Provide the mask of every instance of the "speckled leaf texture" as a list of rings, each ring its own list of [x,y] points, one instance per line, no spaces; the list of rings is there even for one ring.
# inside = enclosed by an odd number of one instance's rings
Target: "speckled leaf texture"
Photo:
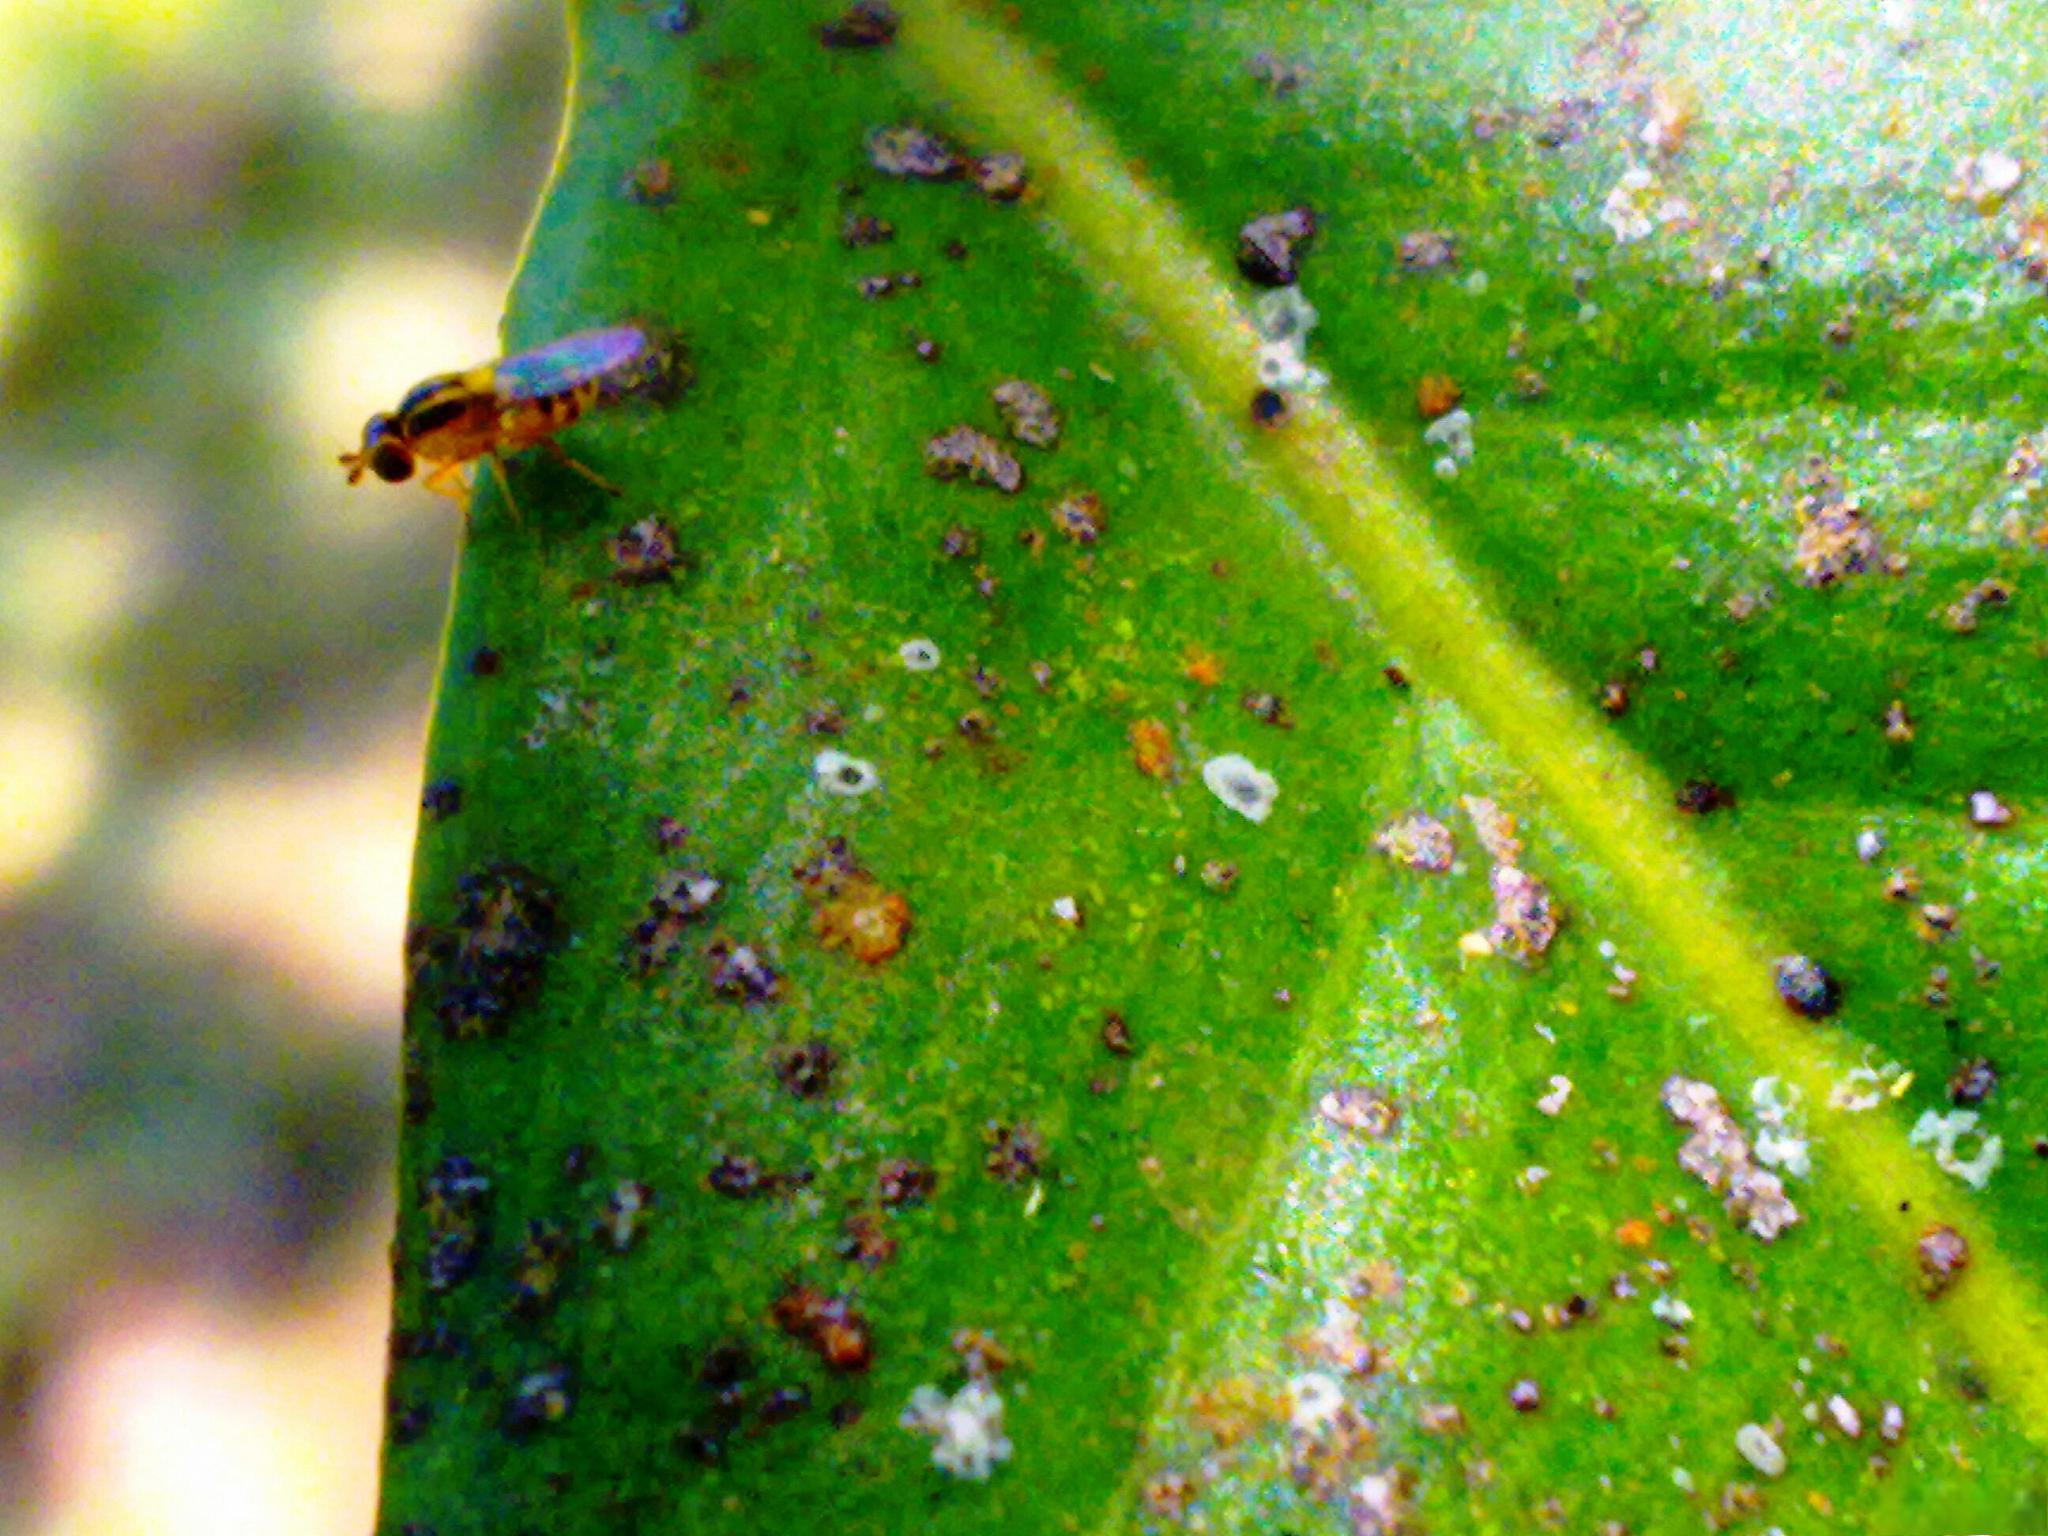
[[[562,437],[618,499],[533,451],[510,462],[520,518],[484,483],[461,561],[427,776],[438,783],[418,862],[385,1533],[489,1533],[1570,1533],[2048,1532],[2048,1049],[2041,1038],[2048,718],[2042,687],[2044,324],[2043,13],[2023,5],[1406,4],[897,0],[894,13],[793,0],[577,5],[569,127],[505,323],[507,350],[628,319],[674,328],[696,378],[672,403],[620,402]],[[1290,211],[1256,276],[1292,265],[1317,326],[1289,343],[1238,256],[1247,222]],[[973,473],[932,474],[926,445],[965,425]],[[1049,436],[993,392],[1030,383],[1058,413]]]

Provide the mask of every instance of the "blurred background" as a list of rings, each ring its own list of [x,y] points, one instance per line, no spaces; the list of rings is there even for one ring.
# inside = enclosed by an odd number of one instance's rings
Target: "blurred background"
[[[552,149],[566,59],[556,0],[0,0],[0,1271],[0,1532],[52,1536],[363,1536],[374,1511],[396,1100],[400,943],[426,711],[458,511],[415,487],[346,489],[333,457],[418,377],[492,356],[503,291]]]

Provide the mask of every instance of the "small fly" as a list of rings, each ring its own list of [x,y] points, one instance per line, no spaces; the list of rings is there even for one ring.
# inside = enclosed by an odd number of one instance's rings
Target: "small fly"
[[[460,470],[477,459],[488,460],[509,505],[513,504],[501,457],[538,444],[601,489],[615,495],[619,490],[569,455],[554,438],[591,410],[636,393],[662,398],[688,383],[688,371],[675,344],[656,330],[635,323],[581,332],[459,372],[432,377],[413,388],[393,412],[373,415],[365,425],[360,448],[339,456],[352,486],[367,472],[394,484],[410,479],[422,463],[429,466],[423,484],[440,495],[461,496]]]

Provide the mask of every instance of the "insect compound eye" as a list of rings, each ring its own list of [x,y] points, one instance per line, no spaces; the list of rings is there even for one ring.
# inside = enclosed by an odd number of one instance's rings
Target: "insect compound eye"
[[[402,444],[394,440],[386,439],[376,443],[371,450],[369,462],[371,470],[382,480],[392,483],[404,482],[413,475],[415,467],[414,455]]]

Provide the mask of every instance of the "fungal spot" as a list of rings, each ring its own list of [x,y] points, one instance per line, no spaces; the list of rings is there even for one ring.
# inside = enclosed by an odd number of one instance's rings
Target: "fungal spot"
[[[1135,766],[1140,773],[1149,778],[1163,780],[1171,776],[1176,764],[1172,738],[1164,723],[1156,719],[1146,718],[1133,723],[1128,731]]]
[[[548,957],[560,939],[556,897],[527,868],[501,863],[464,877],[458,882],[458,909],[450,931],[435,936],[434,949],[445,958],[446,977],[436,1012],[451,1038],[477,1038],[501,1034],[512,1012],[539,991]]]
[[[1980,1117],[1975,1110],[1958,1109],[1943,1113],[1931,1110],[1924,1112],[1909,1133],[1908,1142],[1911,1146],[1931,1145],[1937,1166],[1979,1190],[1983,1189],[2002,1162],[2003,1141],[2001,1136],[1987,1134],[1980,1129]],[[1976,1138],[1975,1152],[1966,1159],[1960,1149],[1965,1137]]]
[[[878,965],[899,953],[912,927],[912,909],[904,895],[885,889],[861,866],[845,839],[836,837],[791,872],[817,906],[813,920],[814,931],[826,949],[845,949],[863,964]]]
[[[1400,1113],[1398,1106],[1386,1096],[1365,1088],[1346,1086],[1326,1092],[1318,1102],[1318,1112],[1332,1125],[1374,1140],[1383,1139],[1393,1134],[1399,1125]]]
[[[1056,445],[1061,435],[1060,419],[1053,401],[1039,386],[1023,379],[1012,379],[996,386],[992,393],[993,402],[1011,437],[1029,446],[1050,449]]]
[[[628,1179],[619,1181],[608,1194],[603,1211],[598,1221],[598,1230],[613,1253],[629,1252],[637,1242],[655,1198],[653,1187],[639,1180]]]
[[[745,1199],[764,1192],[774,1186],[773,1176],[766,1174],[756,1159],[729,1153],[721,1156],[708,1173],[707,1184],[713,1191],[728,1198]]]
[[[446,1155],[424,1181],[421,1206],[426,1219],[429,1241],[424,1280],[429,1291],[446,1293],[475,1273],[488,1233],[492,1181],[465,1156]]]
[[[795,1097],[807,1100],[821,1097],[829,1091],[839,1060],[827,1041],[815,1038],[779,1056],[776,1063],[776,1077],[783,1087]]]
[[[506,1433],[516,1438],[526,1436],[558,1423],[568,1416],[573,1404],[570,1388],[570,1374],[567,1367],[558,1365],[539,1370],[520,1379],[506,1408],[503,1422]]]
[[[941,653],[938,646],[930,639],[918,637],[903,642],[898,648],[897,654],[906,670],[916,673],[935,671],[941,664]]]
[[[681,948],[685,929],[702,921],[724,892],[722,883],[704,871],[686,868],[668,871],[660,877],[648,905],[649,915],[638,923],[631,933],[628,948],[629,965],[636,974],[647,975],[669,963]]]
[[[1429,873],[1444,873],[1452,867],[1456,856],[1454,836],[1449,826],[1433,817],[1420,813],[1411,813],[1392,822],[1375,834],[1373,847],[1409,869]]]
[[[674,175],[672,163],[665,157],[655,157],[638,163],[629,174],[623,188],[623,194],[629,201],[639,205],[656,207],[665,206],[674,200]]]
[[[514,1309],[524,1315],[531,1316],[546,1311],[555,1301],[573,1249],[570,1240],[557,1223],[534,1218],[528,1222],[525,1236],[513,1263],[512,1284]]]
[[[959,178],[966,168],[964,160],[952,146],[942,139],[913,124],[875,130],[867,137],[866,148],[871,165],[884,174],[910,180],[942,181]]]
[[[820,44],[829,49],[854,50],[879,48],[892,43],[898,30],[899,20],[893,8],[883,0],[855,0],[842,15],[819,28]]]
[[[1099,496],[1091,491],[1082,491],[1063,498],[1051,510],[1051,519],[1055,527],[1074,542],[1085,545],[1095,543],[1107,528],[1107,514]]]
[[[707,946],[706,959],[709,982],[714,992],[723,997],[749,1005],[765,1004],[779,996],[781,988],[780,976],[753,946],[737,944],[722,935]]]
[[[1800,1214],[1785,1194],[1781,1178],[1754,1162],[1748,1140],[1727,1111],[1717,1091],[1707,1083],[1674,1074],[1663,1086],[1662,1102],[1673,1118],[1693,1132],[1678,1153],[1679,1166],[1717,1193],[1725,1193],[1724,1208],[1730,1217],[1764,1242],[1771,1242],[1787,1227],[1800,1220]]]
[[[858,1263],[870,1270],[878,1268],[893,1258],[898,1249],[898,1242],[886,1232],[880,1215],[873,1212],[857,1212],[844,1220],[835,1249],[837,1256],[847,1262]]]
[[[696,30],[702,21],[701,10],[694,0],[669,0],[652,17],[654,26],[673,35],[685,35]]]
[[[984,1170],[1002,1183],[1020,1184],[1038,1177],[1044,1170],[1045,1148],[1039,1132],[1028,1123],[1009,1124],[991,1120],[984,1125]]]
[[[954,1476],[969,1481],[986,1481],[997,1464],[1009,1459],[1013,1448],[1003,1431],[1003,1401],[992,1383],[976,1377],[951,1396],[932,1383],[918,1385],[898,1421],[903,1427],[933,1438],[932,1464]]]
[[[814,1351],[831,1371],[848,1374],[864,1373],[872,1364],[874,1351],[870,1324],[846,1296],[829,1297],[807,1285],[793,1285],[772,1304],[771,1320],[778,1329]]]
[[[870,213],[856,212],[847,215],[842,224],[840,236],[842,244],[849,249],[867,248],[891,242],[895,237],[895,228],[890,222]]]
[[[2012,591],[2008,585],[1994,578],[1980,581],[1944,610],[1944,621],[1951,631],[1960,634],[1974,633],[1978,628],[1983,610],[2002,608],[2011,601]]]
[[[813,763],[813,780],[829,794],[850,798],[862,796],[880,787],[880,774],[873,764],[835,749],[826,749],[818,754]]]
[[[1541,1392],[1539,1384],[1532,1378],[1523,1378],[1512,1383],[1508,1392],[1509,1405],[1518,1413],[1527,1414],[1537,1411],[1541,1405]]]
[[[1029,187],[1028,169],[1022,157],[1013,153],[998,153],[974,159],[970,169],[977,189],[990,201],[1000,203],[1014,202],[1023,196]]]
[[[1916,1255],[1923,1287],[1929,1298],[1941,1295],[1953,1286],[1970,1264],[1970,1250],[1966,1239],[1952,1226],[1931,1223],[1923,1232],[1916,1245]]]
[[[1948,1091],[1952,1104],[1963,1107],[1973,1107],[1981,1104],[1990,1097],[1998,1085],[1999,1075],[1996,1065],[1989,1058],[1976,1057],[1959,1064],[1948,1080]]]
[[[1023,487],[1025,476],[1021,465],[992,436],[964,423],[934,437],[925,446],[924,459],[927,472],[934,478],[945,481],[964,478],[973,484],[989,486],[1005,494],[1015,494]]]
[[[1240,229],[1236,259],[1240,272],[1252,283],[1269,288],[1293,286],[1298,280],[1300,259],[1313,241],[1318,229],[1318,218],[1311,208],[1301,206],[1252,219]]]
[[[1702,779],[1687,779],[1675,797],[1676,808],[1684,814],[1699,816],[1709,815],[1717,811],[1734,809],[1738,799],[1733,791],[1714,781]]]
[[[1798,535],[1794,561],[1802,586],[1827,588],[1877,565],[1880,553],[1876,532],[1856,498],[1849,493],[1839,475],[1822,459],[1815,457],[1794,481],[1795,498],[1792,511]]]
[[[931,365],[941,360],[943,356],[943,346],[937,341],[927,337],[913,337],[912,342],[912,350],[919,360]]]
[[[1250,692],[1243,695],[1240,702],[1243,709],[1263,723],[1284,729],[1293,729],[1294,723],[1284,698],[1269,692]]]
[[[1208,760],[1202,767],[1203,782],[1213,795],[1229,808],[1255,823],[1265,823],[1278,799],[1279,787],[1275,779],[1240,754],[1226,754]]]
[[[1808,1019],[1826,1018],[1838,1012],[1842,1001],[1842,989],[1839,983],[1816,962],[1804,955],[1792,955],[1776,960],[1773,970],[1774,983],[1781,999],[1792,1012]]]
[[[1438,230],[1418,230],[1401,235],[1396,250],[1398,264],[1403,272],[1418,274],[1445,270],[1456,266],[1458,259],[1455,238],[1449,232]]]
[[[502,654],[494,648],[483,646],[473,651],[468,659],[467,669],[473,677],[488,677],[497,675],[502,666]]]
[[[937,1175],[930,1166],[905,1158],[895,1158],[882,1163],[877,1175],[877,1197],[883,1206],[891,1208],[919,1205],[928,1200],[936,1190]]]
[[[1236,886],[1240,871],[1235,863],[1223,860],[1207,860],[1203,865],[1199,877],[1205,889],[1220,895],[1227,894]]]
[[[1105,1013],[1100,1032],[1100,1039],[1105,1049],[1114,1056],[1125,1057],[1131,1055],[1134,1049],[1134,1042],[1131,1030],[1124,1016],[1113,1010]]]

